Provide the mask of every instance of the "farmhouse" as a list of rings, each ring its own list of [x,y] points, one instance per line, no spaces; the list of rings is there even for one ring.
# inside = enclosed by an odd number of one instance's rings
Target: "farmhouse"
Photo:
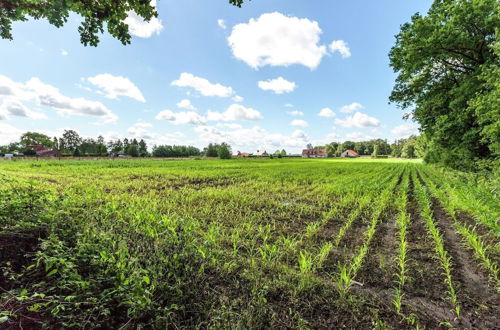
[[[40,145],[30,145],[26,147],[28,148],[27,149],[35,151],[36,155],[36,156],[43,157],[59,157],[60,155],[60,151],[54,148],[51,148]]]
[[[328,157],[327,150],[325,149],[304,149],[302,152],[302,158],[326,158]]]
[[[341,157],[348,158],[355,158],[359,157],[359,155],[356,151],[349,149],[345,151],[341,154]]]
[[[243,152],[243,153],[239,151],[238,151],[235,156],[236,157],[249,157],[250,155],[249,153]]]
[[[252,155],[257,156],[268,156],[268,153],[264,150],[258,150]]]

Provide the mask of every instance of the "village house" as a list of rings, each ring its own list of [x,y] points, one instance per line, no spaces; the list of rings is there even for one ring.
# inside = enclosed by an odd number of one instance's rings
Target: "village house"
[[[268,156],[268,153],[264,150],[258,150],[252,155],[257,156]]]
[[[234,156],[237,157],[249,157],[250,155],[249,153],[243,152],[238,151]]]
[[[302,152],[302,158],[326,158],[328,157],[327,150],[325,149],[304,149]]]
[[[349,149],[345,151],[341,154],[341,157],[346,158],[355,158],[359,157],[359,155],[356,151]]]
[[[55,148],[46,147],[41,145],[30,145],[26,147],[28,148],[27,149],[35,151],[37,157],[59,157],[60,155],[60,151]]]

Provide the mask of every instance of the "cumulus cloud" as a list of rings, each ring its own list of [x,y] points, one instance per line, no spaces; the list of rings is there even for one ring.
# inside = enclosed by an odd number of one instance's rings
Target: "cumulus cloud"
[[[239,124],[231,123],[217,123],[216,126],[219,127],[223,127],[233,129],[238,129],[243,127]]]
[[[190,100],[188,99],[184,99],[180,101],[175,105],[179,108],[189,110],[196,110],[196,108],[192,105]]]
[[[294,119],[296,120],[292,120],[290,124],[292,126],[303,127],[307,127],[309,125],[307,121],[299,119]]]
[[[160,111],[155,118],[159,120],[165,120],[177,125],[183,124],[187,124],[198,125],[206,123],[206,119],[195,112],[191,111],[183,112],[174,112],[170,110],[166,109],[167,110]]]
[[[145,102],[146,101],[142,93],[137,86],[133,83],[127,78],[122,76],[115,76],[108,73],[105,73],[84,79],[86,80],[103,91],[104,96],[111,99],[116,99],[120,96],[126,96],[134,99],[141,102]]]
[[[158,136],[157,135],[157,134],[150,132],[149,130],[152,126],[152,124],[145,122],[137,122],[127,129],[127,132],[137,139],[151,140]]]
[[[244,101],[244,98],[238,95],[236,95],[231,99],[235,102],[238,102],[239,103]]]
[[[222,85],[218,83],[212,83],[208,80],[204,78],[198,77],[190,73],[181,73],[179,79],[173,81],[170,85],[181,87],[190,87],[194,89],[202,95],[205,96],[230,97],[234,95],[234,90],[230,87]]]
[[[412,135],[417,135],[419,132],[418,127],[416,124],[412,123],[406,123],[395,127],[395,128],[390,131],[397,137],[400,138],[407,138]]]
[[[261,127],[257,126],[250,128],[243,128],[228,130],[222,130],[213,126],[198,126],[194,128],[195,132],[199,134],[199,139],[207,143],[212,142],[218,143],[225,142],[229,143],[233,148],[233,149],[251,152],[258,149],[266,149],[269,151],[274,149],[291,148],[302,148],[308,143],[307,136],[301,131],[297,131],[291,136],[270,132]]]
[[[226,111],[222,112],[218,112],[208,111],[207,116],[207,121],[239,121],[246,120],[251,121],[260,120],[263,118],[261,114],[258,110],[252,109],[239,104],[231,104]]]
[[[348,105],[345,105],[340,108],[340,112],[347,113],[349,113],[363,109],[364,107],[363,105],[357,102],[354,102]]]
[[[163,28],[162,21],[156,17],[152,17],[150,21],[146,21],[136,13],[133,11],[128,11],[128,16],[123,22],[128,25],[130,34],[142,38],[150,38],[154,34],[158,35]],[[151,1],[151,3],[156,8],[156,0]]]
[[[320,40],[321,29],[316,21],[312,21],[306,18],[301,18],[290,16],[286,16],[278,12],[262,14],[258,19],[251,18],[248,23],[243,23],[235,25],[232,29],[231,35],[228,38],[228,43],[235,57],[243,61],[254,69],[268,65],[273,66],[287,66],[295,64],[303,65],[311,69],[315,69],[320,63],[322,58],[327,52],[326,46],[319,44]]]
[[[345,140],[357,142],[371,140],[374,138],[372,136],[366,135],[360,132],[353,132],[346,135]]]
[[[294,105],[289,103],[288,103],[283,106],[290,108],[294,107]]]
[[[24,131],[17,128],[11,125],[4,123],[0,122],[0,141],[2,141],[2,144],[7,144],[16,141],[18,141],[20,137],[24,132]]]
[[[217,22],[218,26],[223,29],[226,29],[227,27],[224,20],[222,19],[218,19]]]
[[[6,97],[18,102],[25,101],[34,101],[42,105],[50,107],[56,110],[61,116],[74,115],[90,116],[99,117],[105,123],[116,121],[118,117],[102,103],[96,101],[92,101],[84,98],[74,98],[68,97],[60,93],[59,89],[43,82],[37,78],[32,78],[25,83],[21,83],[15,82],[9,78],[0,75],[0,97],[4,98]]]
[[[349,47],[348,47],[346,42],[342,40],[334,40],[329,46],[330,50],[333,52],[338,52],[340,53],[342,58],[347,58],[351,56],[351,53]]]
[[[321,109],[319,113],[318,112],[318,116],[325,117],[332,117],[336,116],[335,112],[331,109],[327,107],[322,109]]]
[[[258,83],[258,87],[263,90],[268,91],[272,91],[276,94],[290,93],[290,92],[294,91],[296,87],[296,83],[295,82],[291,82],[287,80],[282,77],[277,77],[279,78],[272,79],[265,81],[259,81]]]
[[[286,113],[292,116],[302,116],[305,114],[301,111],[297,110],[292,110],[294,111],[289,111]]]
[[[300,130],[296,130],[291,134],[292,138],[298,139],[304,141],[308,141],[308,139],[309,139],[307,135],[304,131]]]
[[[32,111],[29,109],[22,103],[12,98],[8,98],[3,101],[0,107],[0,119],[7,119],[11,116],[23,117],[31,119],[46,119],[47,117],[45,114],[37,112]]]
[[[255,121],[263,118],[259,111],[239,104],[232,104],[224,112],[208,111],[205,117],[193,111],[181,112],[174,112],[167,109],[160,112],[156,117],[156,119],[169,121],[175,124],[185,124],[200,125],[204,124],[208,121]]]
[[[61,49],[61,54],[62,56],[66,56],[69,55],[69,52],[63,49]]]
[[[342,120],[341,119],[337,119],[336,118],[335,123],[341,126],[349,128],[357,128],[376,127],[380,126],[380,121],[377,119],[360,112],[356,112],[355,114],[346,118]]]

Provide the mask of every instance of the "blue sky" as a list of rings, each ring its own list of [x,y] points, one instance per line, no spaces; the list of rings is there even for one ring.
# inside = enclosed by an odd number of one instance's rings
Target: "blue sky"
[[[59,29],[43,21],[16,23],[13,28],[14,41],[0,40],[0,145],[16,139],[25,131],[33,130],[59,136],[64,129],[76,129],[83,137],[95,137],[101,133],[106,138],[145,138],[149,144],[189,144],[202,147],[211,142],[229,142],[234,150],[251,152],[261,148],[270,151],[284,148],[290,152],[297,152],[309,142],[317,145],[335,141],[406,137],[417,132],[416,124],[401,119],[403,112],[387,101],[396,76],[388,64],[388,53],[401,24],[406,23],[415,12],[426,13],[431,1],[336,1],[254,0],[239,8],[231,6],[224,0],[201,1],[197,0],[158,0],[159,19],[147,24],[130,17],[128,21],[134,35],[131,45],[124,46],[117,40],[104,34],[98,47],[85,47],[80,44],[78,32],[79,18],[73,15],[66,25]]]

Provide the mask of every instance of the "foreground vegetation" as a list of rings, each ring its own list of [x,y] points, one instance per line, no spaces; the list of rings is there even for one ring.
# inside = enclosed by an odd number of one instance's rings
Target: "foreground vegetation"
[[[461,175],[411,161],[355,159],[300,160],[241,159],[228,161],[212,160],[162,161],[154,160],[0,162],[0,326],[34,328],[41,326],[94,328],[179,327],[257,328],[262,327],[329,327],[384,328],[428,327],[493,328],[498,324],[498,247],[500,208],[498,201],[498,181],[480,181],[468,186]]]

